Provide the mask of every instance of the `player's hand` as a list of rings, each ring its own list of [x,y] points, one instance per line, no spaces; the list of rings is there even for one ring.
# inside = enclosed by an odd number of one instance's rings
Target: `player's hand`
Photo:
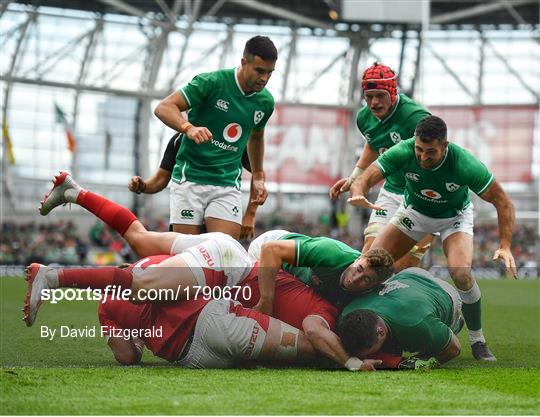
[[[341,194],[345,192],[349,191],[351,183],[353,182],[349,181],[349,177],[346,177],[341,179],[334,184],[331,188],[329,192],[329,195],[332,200],[335,200]]]
[[[268,193],[265,186],[265,182],[264,179],[254,179],[252,180],[253,188],[253,195],[251,201],[250,199],[250,203],[261,205],[265,202],[268,196]]]
[[[360,371],[368,372],[375,371],[378,367],[382,365],[382,360],[366,359],[364,359],[363,362],[362,366],[360,367]]]
[[[185,133],[186,136],[197,144],[205,143],[211,141],[212,137],[212,133],[205,127],[190,126]]]
[[[440,365],[436,358],[432,357],[428,359],[424,360],[417,357],[411,357],[406,359],[399,363],[398,369],[403,370],[427,370],[436,368]]]
[[[146,184],[142,177],[138,176],[133,176],[128,184],[128,189],[132,192],[139,194],[145,191],[146,187]]]
[[[504,262],[506,270],[506,275],[515,279],[517,279],[517,270],[514,258],[510,250],[511,249],[507,249],[499,248],[495,253],[493,257],[493,261],[501,260]]]
[[[383,210],[383,207],[378,206],[372,203],[364,196],[360,195],[361,196],[355,196],[348,198],[347,202],[352,205],[358,207],[362,207],[371,209],[376,210]]]
[[[259,301],[253,308],[255,310],[267,315],[271,316],[273,311],[273,302],[272,302],[260,300]]]
[[[246,212],[243,217],[242,222],[240,236],[240,240],[250,240],[254,237],[255,221],[255,217],[253,214]]]

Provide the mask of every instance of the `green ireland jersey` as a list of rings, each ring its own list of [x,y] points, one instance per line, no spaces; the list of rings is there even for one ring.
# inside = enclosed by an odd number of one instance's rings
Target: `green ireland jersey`
[[[449,143],[444,158],[438,166],[432,169],[423,169],[418,162],[415,153],[415,139],[411,138],[402,142],[378,158],[376,163],[385,177],[397,172],[404,174],[406,181],[406,187],[404,195],[404,204],[427,216],[434,218],[450,218],[459,214],[470,205],[469,188],[478,195],[484,193],[494,181],[494,177],[484,164],[466,150],[453,143]]]
[[[381,155],[390,148],[401,141],[414,136],[415,128],[419,121],[430,114],[426,109],[404,94],[398,94],[396,104],[391,112],[385,119],[381,120],[374,116],[367,106],[361,109],[357,115],[357,126],[371,148]],[[400,172],[386,177],[384,188],[388,191],[397,194],[403,194],[405,186],[405,180]]]
[[[344,270],[356,260],[362,253],[339,241],[326,237],[312,237],[295,233],[283,235],[279,240],[295,240],[295,265],[284,263],[282,269],[290,273],[310,287],[337,307],[342,307],[357,295],[343,288],[341,284],[341,276]]]
[[[188,84],[179,90],[189,107],[188,120],[195,126],[208,128],[213,136],[210,142],[198,144],[186,138],[182,142],[176,158],[176,164],[172,173],[172,180],[178,183],[188,180],[199,184],[223,186],[234,186],[239,188],[242,170],[241,159],[252,130],[263,130],[274,109],[274,99],[267,89],[246,96],[239,85],[236,69],[227,69],[198,75]]]
[[[437,283],[414,272],[416,268],[406,269],[387,280],[383,286],[356,298],[345,307],[339,319],[356,310],[363,309],[371,311],[382,318],[390,331],[392,337],[404,350],[412,353],[419,352],[431,355],[441,352],[450,342],[452,335],[453,304],[449,295]]]

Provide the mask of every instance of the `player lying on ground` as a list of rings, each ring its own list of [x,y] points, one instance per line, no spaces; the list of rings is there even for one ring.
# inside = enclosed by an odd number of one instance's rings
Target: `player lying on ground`
[[[55,177],[55,184],[42,203],[40,211],[42,215],[48,214],[54,207],[69,202],[76,202],[95,214],[125,237],[140,257],[164,253],[179,254],[162,261],[157,268],[152,268],[139,274],[122,274],[114,270],[103,280],[103,285],[115,284],[131,289],[136,301],[139,294],[158,289],[171,289],[182,298],[191,297],[202,287],[232,287],[246,284],[257,276],[253,261],[240,244],[229,236],[219,233],[192,236],[170,232],[160,233],[147,231],[144,227],[129,210],[89,191],[81,189],[69,175],[65,172]],[[341,365],[346,367],[350,360],[328,320],[322,320],[318,311],[304,311],[303,315],[298,315],[302,320],[297,324],[307,333],[315,348]],[[82,288],[87,288],[90,277],[87,281],[81,280],[87,275],[83,270],[75,274]],[[29,322],[33,322],[33,306],[29,305],[27,317]],[[294,306],[293,298],[288,294],[282,303]],[[251,300],[244,306],[252,307],[259,301],[258,297]],[[326,309],[333,307],[326,303]],[[352,271],[353,281],[356,273]]]
[[[217,256],[221,263],[216,265],[225,268],[226,284],[231,286],[239,283],[255,264],[243,255],[237,255],[244,252],[243,246],[221,233],[209,233],[201,235],[189,235],[172,232],[149,232],[130,210],[88,190],[82,189],[67,172],[62,172],[53,179],[54,186],[41,203],[40,214],[46,215],[56,207],[68,203],[75,203],[85,208],[118,232],[126,241],[139,257],[164,254],[177,254],[188,251],[190,254],[165,263],[160,266],[190,267],[195,260],[194,269],[200,269],[200,265],[208,265],[208,256]],[[371,281],[382,282],[391,275],[391,257],[386,256],[376,268],[366,265],[367,252],[364,257],[358,252],[340,242],[329,239],[345,249],[349,263],[345,268],[344,275],[348,277],[343,284],[345,290],[354,291],[358,281],[363,281],[368,274]],[[176,271],[173,276],[163,273],[151,280],[134,279],[134,294],[140,288],[144,290],[149,282],[157,286],[151,288],[175,288],[179,285],[186,287],[207,285],[200,271],[195,274],[197,278],[182,277]],[[197,248],[196,245],[213,239],[218,241],[210,248]],[[221,259],[227,251],[231,251],[236,255]],[[325,264],[321,266],[334,268],[334,264]]]
[[[454,287],[442,280],[435,278],[428,272],[419,268],[408,268],[392,277],[378,290],[370,292],[359,297],[344,308],[341,314],[338,332],[349,354],[363,356],[378,350],[389,340],[399,344],[404,350],[419,355],[399,364],[406,369],[417,369],[423,367],[434,367],[460,355],[460,342],[456,335],[463,326],[463,320],[460,313],[462,304],[458,293]]]
[[[28,291],[24,304],[25,320],[29,327],[33,324],[42,301],[41,296],[44,291],[61,287],[108,290],[114,285],[114,294],[121,294],[120,290],[126,289],[134,275],[156,274],[164,270],[158,265],[176,256],[165,255],[150,257],[140,260],[127,269],[113,267],[91,268],[68,268],[56,269],[37,264],[30,265],[27,269]],[[170,361],[177,360],[182,344],[174,339],[174,346],[166,346],[167,340],[191,325],[196,321],[196,316],[208,303],[212,296],[201,293],[192,298],[178,303],[163,304],[168,298],[154,298],[149,301],[154,307],[149,304],[130,307],[128,302],[108,304],[112,296],[105,295],[105,302],[100,305],[100,320],[102,325],[110,325],[106,320],[103,324],[103,317],[111,319],[117,328],[141,328],[141,324],[137,324],[140,317],[147,326],[161,326],[169,332],[162,336],[163,340],[152,337],[149,341],[143,336],[143,341],[153,353]],[[334,332],[337,310],[307,287],[284,272],[278,279],[276,303],[276,315],[283,318],[283,325],[288,322],[291,328],[305,327],[318,347],[327,334],[337,337]],[[351,370],[373,370],[375,365],[381,365],[381,360],[368,359],[361,361],[357,358],[351,358],[347,354],[342,365]],[[255,275],[243,282],[251,291],[241,292],[240,301],[245,305],[253,305],[258,298],[257,279]],[[236,315],[252,317],[261,324],[259,312],[240,307],[239,301],[228,299],[230,304]],[[401,358],[401,352],[392,351],[392,354],[378,353],[371,357],[383,359],[385,367],[396,367]],[[129,352],[136,353],[132,344],[115,341],[112,348],[117,358],[127,355],[132,358]],[[220,280],[225,272],[204,268],[204,274],[211,279]],[[232,318],[226,317],[218,321],[219,326],[225,326]],[[286,347],[288,338],[293,336],[282,333],[282,342]],[[224,349],[220,340],[212,349]],[[223,329],[230,332],[233,337],[235,333],[234,328]],[[174,323],[181,327],[172,327],[166,323]],[[223,336],[236,340],[225,332]],[[216,368],[216,364],[202,366]],[[185,325],[180,326],[183,319],[187,320]],[[132,363],[126,360],[118,360],[122,363]],[[122,297],[130,299],[128,294]],[[225,307],[219,307],[220,311]],[[300,332],[304,339],[304,333]]]
[[[447,140],[447,126],[443,120],[435,116],[427,116],[416,126],[415,137],[401,142],[380,156],[351,186],[351,204],[374,209],[381,209],[366,199],[368,190],[385,177],[397,172],[404,172],[406,184],[403,202],[391,221],[375,240],[372,246],[386,249],[397,259],[404,255],[427,233],[440,232],[449,271],[464,304],[463,313],[469,332],[469,341],[474,357],[479,360],[492,361],[497,360],[487,346],[482,330],[481,317],[481,291],[471,272],[473,253],[473,207],[469,195],[469,188],[481,198],[495,206],[499,223],[500,246],[493,256],[493,260],[501,259],[505,264],[509,276],[517,277],[515,262],[511,250],[512,233],[515,219],[514,207],[509,197],[484,164],[466,150]]]
[[[109,336],[108,344],[118,362],[125,365],[132,365],[140,362],[144,345],[155,355],[183,367],[194,368],[227,368],[249,363],[296,364],[306,363],[315,357],[315,351],[303,332],[279,320],[250,309],[244,308],[238,301],[200,297],[179,303],[157,304],[134,304],[120,298],[107,298],[99,304],[99,320],[103,334]],[[27,279],[30,287],[44,287],[48,276],[69,273],[70,269],[57,271],[38,264],[32,264],[27,270]],[[150,266],[160,262],[163,257],[156,256],[132,266],[128,269],[137,268],[147,270]],[[89,284],[89,288],[101,288],[100,284],[95,287]],[[35,302],[29,298],[28,303]],[[35,319],[36,309],[33,313]]]
[[[248,252],[256,259],[260,259],[259,268],[259,276],[261,299],[257,309],[271,316],[274,296],[274,280],[278,273],[282,269],[292,274],[338,308],[342,308],[359,294],[379,285],[393,274],[393,258],[388,252],[382,249],[371,249],[363,254],[342,242],[326,237],[312,237],[283,230],[273,230],[262,234],[251,243]]]

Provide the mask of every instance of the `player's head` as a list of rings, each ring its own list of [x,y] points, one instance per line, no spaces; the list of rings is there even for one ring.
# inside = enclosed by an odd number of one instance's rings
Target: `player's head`
[[[338,334],[346,351],[351,355],[361,357],[365,357],[379,350],[386,340],[388,334],[388,330],[383,320],[378,315],[368,310],[360,309],[347,314],[341,321],[338,328]]]
[[[369,249],[353,262],[343,273],[341,279],[341,284],[346,290],[357,292],[363,292],[379,285],[393,275],[393,258],[389,252],[381,248]]]
[[[432,169],[439,165],[442,161],[445,155],[448,146],[447,135],[447,127],[444,121],[437,116],[429,115],[421,120],[416,127],[415,132],[415,153],[421,167],[425,169]]]
[[[395,104],[397,99],[397,78],[395,72],[387,66],[375,62],[372,66],[368,67],[363,73],[361,81],[361,85],[364,97],[369,108],[373,115],[381,119],[387,115]]]
[[[249,90],[259,92],[265,87],[274,70],[278,55],[277,50],[270,38],[263,36],[255,36],[248,40],[245,46],[241,63],[245,81]]]

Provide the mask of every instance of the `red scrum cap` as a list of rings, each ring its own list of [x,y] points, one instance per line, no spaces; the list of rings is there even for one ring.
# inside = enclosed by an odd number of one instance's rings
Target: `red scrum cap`
[[[397,78],[395,72],[387,66],[375,62],[372,66],[368,67],[364,72],[362,76],[361,85],[363,91],[372,90],[385,90],[390,94],[392,105],[394,105],[397,97]]]

